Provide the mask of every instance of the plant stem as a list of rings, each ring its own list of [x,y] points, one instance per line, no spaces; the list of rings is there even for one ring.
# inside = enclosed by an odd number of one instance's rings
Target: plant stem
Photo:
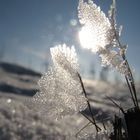
[[[95,126],[97,132],[98,132],[102,129],[101,128],[100,129],[98,125],[97,125],[95,120],[93,116],[94,116],[92,111],[90,103],[87,96],[86,90],[85,90],[83,82],[81,77],[79,73],[77,73],[80,81],[81,85],[84,95],[87,100],[87,106],[88,104],[89,112],[90,112],[93,123]]]
[[[136,105],[133,93],[128,79],[126,75],[125,77],[129,90],[130,91],[132,100],[133,100],[134,106],[136,106]]]
[[[115,19],[116,13],[116,4],[115,0],[114,0],[112,6],[113,4],[113,9],[111,17],[111,19],[110,19],[112,24],[112,28],[114,31],[114,38],[116,38],[116,40],[118,43],[120,49],[122,49],[122,58],[125,62],[125,64],[128,69],[128,72],[130,72],[126,75],[125,76],[126,81],[131,94],[132,99],[134,104],[134,106],[139,108],[137,96],[135,85],[134,80],[131,69],[130,68],[129,64],[126,58],[122,45],[119,39],[119,36],[116,30],[116,20],[115,22],[116,17]]]
[[[133,75],[128,62],[124,53],[123,52],[122,57],[125,62],[126,67],[128,68],[129,74],[128,74],[125,76],[127,84],[129,88],[133,102],[134,102],[134,106],[137,107],[139,107],[138,102],[136,90],[134,80]]]
[[[122,107],[118,105],[115,101],[108,96],[106,96],[113,104],[121,110],[124,115],[125,113],[125,112]]]
[[[88,121],[97,127],[97,129],[101,130],[101,128],[94,122],[86,115],[82,112],[79,112],[88,120],[90,120]]]
[[[115,32],[114,36],[115,36],[118,43],[120,49],[122,49],[122,54],[121,54],[123,61],[124,59],[125,64],[128,69],[128,74],[126,75],[125,76],[126,81],[130,92],[131,93],[131,97],[133,101],[135,107],[139,107],[138,102],[136,90],[134,80],[133,75],[128,62],[125,55],[122,45],[116,32],[115,26],[113,26]]]

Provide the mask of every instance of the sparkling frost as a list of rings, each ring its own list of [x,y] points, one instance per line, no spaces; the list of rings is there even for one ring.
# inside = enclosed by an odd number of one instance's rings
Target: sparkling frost
[[[98,6],[91,1],[93,0],[88,0],[88,2],[84,2],[83,0],[79,0],[79,4],[78,9],[79,15],[78,13],[79,20],[82,25],[84,25],[81,30],[79,34],[81,44],[82,44],[84,48],[90,49],[94,52],[97,52],[100,47],[104,47],[103,48],[111,42],[113,38],[113,35],[110,21],[109,20],[105,15],[100,9],[100,7],[96,7]],[[86,33],[88,36],[88,38],[87,36],[84,44],[83,42],[85,36],[82,35]],[[88,34],[87,33],[85,32],[88,32]]]
[[[84,0],[79,0],[78,12],[79,12],[78,16],[80,22],[83,26],[80,32],[79,31],[79,36],[82,47],[85,48],[89,49],[93,52],[98,53],[99,56],[101,57],[102,63],[105,66],[110,66],[115,68],[121,73],[127,75],[129,72],[128,67],[126,66],[121,54],[122,50],[125,50],[125,48],[121,46],[120,45],[118,41],[119,36],[118,32],[116,28],[115,13],[114,15],[115,7],[115,1],[113,4],[110,11],[110,18],[107,18],[106,16],[100,9],[92,0],[88,0],[88,2],[84,2]]]
[[[77,56],[74,47],[70,48],[65,45],[60,45],[53,48],[51,48],[51,53],[54,65],[51,67],[45,75],[43,75],[39,82],[40,90],[33,98],[33,102],[34,101],[36,105],[36,109],[46,117],[48,118],[55,119],[59,119],[67,115],[73,115],[73,114],[85,109],[86,107],[86,100],[84,96],[82,94],[82,90],[77,74],[78,67]]]

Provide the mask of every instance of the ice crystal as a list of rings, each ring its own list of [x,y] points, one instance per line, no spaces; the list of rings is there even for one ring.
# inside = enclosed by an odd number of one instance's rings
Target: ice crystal
[[[79,81],[79,79],[77,75],[78,65],[76,53],[74,47],[70,48],[65,45],[60,45],[53,48],[51,48],[51,53],[53,61],[53,66],[49,69],[47,73],[43,75],[39,82],[40,90],[33,98],[33,102],[34,101],[36,105],[36,109],[46,117],[48,118],[55,119],[59,119],[67,115],[71,115],[75,113],[85,109],[86,107],[86,100],[84,96],[82,94],[82,90],[81,85]]]
[[[92,0],[88,0],[88,2],[84,2],[83,0],[79,0],[78,12],[79,12],[78,16],[80,22],[83,26],[80,32],[79,31],[79,36],[81,44],[83,47],[89,49],[93,52],[94,52],[98,53],[101,58],[103,66],[107,66],[115,67],[120,73],[127,75],[129,70],[128,71],[128,67],[125,64],[124,60],[123,60],[121,52],[123,51],[124,53],[126,50],[126,48],[121,45],[118,38],[121,34],[121,27],[119,31],[118,32],[116,27],[115,12],[116,12],[115,5],[115,0],[114,0],[109,12],[109,19],[100,9]]]

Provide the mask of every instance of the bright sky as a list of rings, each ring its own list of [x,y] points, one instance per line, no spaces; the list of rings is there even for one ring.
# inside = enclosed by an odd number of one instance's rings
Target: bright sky
[[[78,37],[78,31],[80,28],[77,17],[77,10],[78,0],[0,0],[0,52],[3,52],[3,60],[13,62],[30,67],[35,68],[33,69],[44,71],[44,64],[49,57],[49,48],[61,43],[66,43],[69,45],[74,45],[77,49],[79,54],[79,58],[84,68],[92,68],[91,64],[96,65],[100,65],[100,62],[96,60],[94,56],[89,52],[80,48]],[[134,68],[139,75],[140,69],[140,22],[140,0],[117,0],[117,20],[119,24],[124,26],[123,30],[122,39],[123,43],[128,44],[127,56],[130,63]],[[110,5],[111,0],[93,0],[99,5],[100,5],[102,10],[106,12]]]

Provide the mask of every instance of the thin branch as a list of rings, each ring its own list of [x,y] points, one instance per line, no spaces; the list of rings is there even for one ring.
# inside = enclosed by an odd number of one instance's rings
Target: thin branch
[[[135,107],[139,107],[138,102],[136,90],[134,80],[133,75],[128,62],[124,53],[122,55],[123,60],[124,60],[127,67],[130,75],[128,76],[130,77],[124,76],[127,77],[127,84],[130,84],[128,85],[129,87],[129,91],[131,89],[130,94],[131,92],[131,97],[133,93],[133,100],[136,100],[134,101],[133,101],[135,106]],[[131,87],[132,88],[130,88],[130,87]]]
[[[124,51],[122,51],[123,53],[122,54],[122,58],[125,62],[126,68],[127,66],[130,75],[131,81],[128,79],[126,81],[128,85],[132,98],[133,102],[135,107],[139,107],[138,102],[136,90],[134,80],[133,75],[128,62],[125,55]],[[123,49],[122,45],[120,41],[116,31],[115,26],[113,26],[113,28],[115,32],[114,31],[114,36],[115,36],[117,41],[120,48],[121,49]],[[126,75],[125,77],[127,77]],[[129,83],[131,84],[128,84]]]
[[[133,89],[136,102],[136,106],[139,107],[137,96],[136,89],[135,88],[135,84],[133,83],[131,83],[132,89]]]
[[[132,100],[133,100],[134,106],[136,106],[136,105],[133,93],[130,85],[128,79],[126,75],[125,77],[129,90],[130,91]]]
[[[85,96],[85,98],[89,99],[87,97],[87,95],[83,82],[81,77],[79,73],[77,73],[82,87],[83,92]]]
[[[125,112],[122,107],[118,105],[115,101],[108,96],[106,96],[111,102],[121,110],[124,115],[125,113]]]
[[[97,123],[94,122],[86,115],[84,113],[80,112],[86,119],[89,120],[92,124],[95,125],[97,131],[98,129],[101,130],[101,128],[97,125]],[[97,132],[98,132],[98,131]]]
[[[86,90],[85,90],[83,82],[81,77],[79,73],[77,73],[80,81],[81,85],[84,95],[87,100],[87,106],[88,104],[89,111],[91,115],[92,121],[93,121],[97,132],[98,132],[102,129],[98,129],[100,128],[98,127],[95,120],[93,116],[94,116],[92,112],[91,106],[87,96]]]

